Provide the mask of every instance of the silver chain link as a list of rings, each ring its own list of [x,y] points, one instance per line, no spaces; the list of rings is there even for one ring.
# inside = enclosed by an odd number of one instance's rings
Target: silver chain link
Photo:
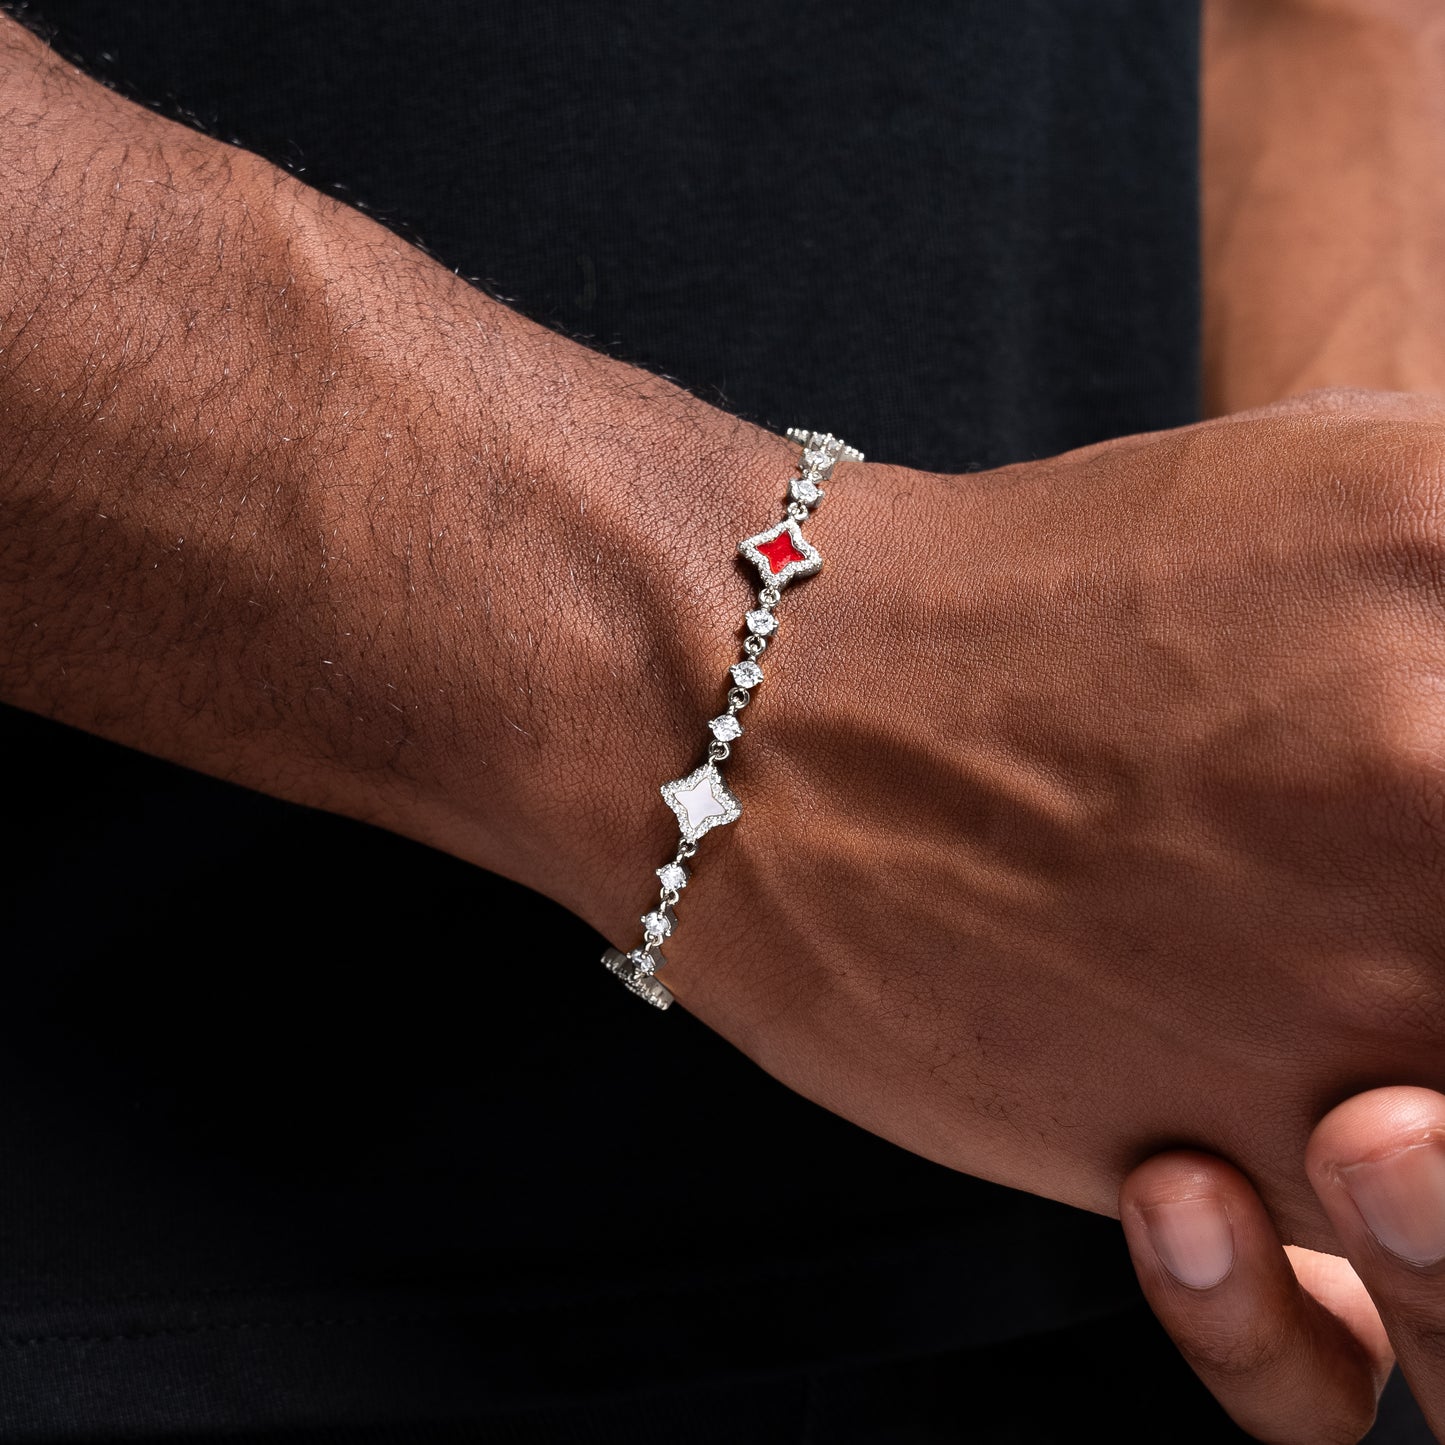
[[[603,955],[603,964],[637,995],[659,1009],[667,1009],[675,1001],[671,992],[654,974],[667,962],[660,949],[674,928],[673,910],[690,878],[684,864],[695,856],[700,836],[718,823],[734,821],[742,807],[727,789],[718,766],[731,756],[731,742],[719,736],[707,745],[705,764],[693,773],[663,786],[663,796],[677,815],[683,834],[670,864],[656,871],[667,878],[660,890],[658,908],[643,916],[643,944],[629,953],[610,947]],[[815,547],[802,539],[801,527],[812,515],[807,501],[816,507],[824,498],[821,483],[829,479],[837,461],[863,461],[863,454],[829,434],[793,429],[786,434],[803,448],[796,477],[787,486],[793,499],[785,502],[785,521],[739,545],[742,553],[758,567],[762,582],[758,592],[758,608],[771,612],[780,605],[782,582],[814,573],[822,563]],[[767,637],[749,628],[741,646],[745,659],[736,665],[727,694],[727,717],[735,717],[751,702],[751,691],[763,678],[758,661],[770,645]],[[787,537],[793,551],[783,550],[784,566],[773,560],[782,538]],[[714,718],[719,731],[741,734],[741,724],[723,726],[723,720]],[[694,802],[704,792],[698,819],[693,817]],[[669,867],[681,870],[674,879]],[[706,811],[710,802],[720,811]],[[766,580],[776,574],[781,581]]]

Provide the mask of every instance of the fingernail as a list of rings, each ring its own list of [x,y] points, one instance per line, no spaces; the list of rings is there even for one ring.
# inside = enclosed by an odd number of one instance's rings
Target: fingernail
[[[1162,1201],[1145,1207],[1141,1211],[1150,1242],[1164,1268],[1180,1283],[1194,1289],[1207,1289],[1219,1285],[1232,1269],[1235,1252],[1233,1235],[1227,1214],[1219,1201],[1210,1197]]]
[[[1415,1266],[1431,1265],[1445,1258],[1445,1152],[1432,1141],[1412,1146],[1390,1155],[1338,1167],[1337,1174],[1372,1234],[1385,1249]]]

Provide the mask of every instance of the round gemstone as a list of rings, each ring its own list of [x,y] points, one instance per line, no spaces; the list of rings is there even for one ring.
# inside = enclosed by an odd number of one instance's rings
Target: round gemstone
[[[750,689],[759,685],[763,679],[763,674],[761,669],[754,661],[748,660],[734,664],[730,670],[733,680],[739,687]]]
[[[791,485],[791,494],[798,501],[808,506],[813,506],[820,498],[822,493],[815,481],[807,477],[794,479]]]
[[[687,870],[680,864],[674,862],[665,865],[657,870],[657,875],[663,888],[672,891],[681,891],[686,885],[688,878]]]
[[[672,931],[672,921],[668,914],[660,909],[641,916],[641,921],[646,934],[664,938],[668,937]]]
[[[734,715],[729,713],[711,719],[708,725],[713,735],[718,741],[729,742],[741,736],[743,731],[742,726]]]
[[[765,608],[760,608],[746,612],[745,619],[748,628],[755,636],[766,637],[772,634],[777,628],[777,619],[771,611]]]
[[[650,977],[663,960],[660,954],[651,949],[644,948],[631,951],[627,956],[634,969],[633,978],[638,980]]]

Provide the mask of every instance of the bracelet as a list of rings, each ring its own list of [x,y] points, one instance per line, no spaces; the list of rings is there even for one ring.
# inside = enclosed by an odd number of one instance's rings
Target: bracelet
[[[690,878],[690,864],[701,838],[713,828],[736,821],[743,808],[726,784],[720,767],[743,732],[738,716],[764,678],[759,660],[778,626],[776,612],[784,585],[814,575],[823,565],[817,549],[803,537],[801,528],[825,495],[821,483],[829,479],[837,460],[863,461],[863,453],[829,434],[791,428],[786,436],[804,446],[796,477],[791,480],[784,520],[740,543],[737,551],[760,573],[758,604],[744,615],[743,659],[731,666],[726,711],[707,722],[712,736],[703,763],[689,774],[661,785],[660,793],[679,821],[680,840],[672,859],[655,871],[661,887],[658,906],[642,916],[643,944],[627,952],[609,946],[601,961],[635,994],[661,1010],[670,1007],[675,997],[655,975],[667,963],[660,946],[676,929],[675,907]]]

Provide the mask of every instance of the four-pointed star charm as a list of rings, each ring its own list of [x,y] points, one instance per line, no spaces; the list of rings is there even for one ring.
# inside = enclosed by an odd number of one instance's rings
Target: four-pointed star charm
[[[758,569],[764,586],[780,587],[795,579],[811,575],[819,570],[823,562],[816,548],[804,538],[796,521],[790,518],[739,543],[739,551]]]
[[[708,761],[687,776],[662,785],[661,794],[677,817],[682,837],[689,845],[695,842],[714,827],[735,821],[741,814],[741,805],[727,787],[713,762]]]

